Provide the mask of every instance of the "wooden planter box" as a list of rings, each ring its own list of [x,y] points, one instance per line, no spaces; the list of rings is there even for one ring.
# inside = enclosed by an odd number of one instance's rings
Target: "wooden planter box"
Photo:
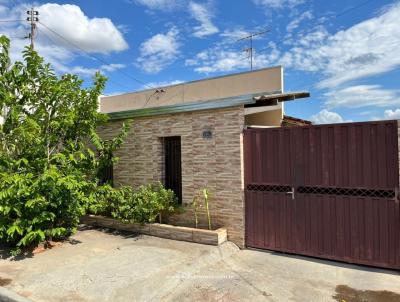
[[[227,230],[224,228],[220,228],[216,230],[211,230],[199,229],[188,227],[175,226],[171,225],[155,223],[149,224],[124,223],[112,218],[93,215],[86,215],[81,218],[81,222],[87,225],[104,227],[118,230],[127,231],[158,237],[176,240],[192,242],[211,245],[219,245],[227,241]]]

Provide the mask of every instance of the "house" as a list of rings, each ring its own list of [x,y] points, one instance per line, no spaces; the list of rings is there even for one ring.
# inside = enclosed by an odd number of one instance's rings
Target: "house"
[[[213,227],[225,227],[228,231],[228,239],[241,247],[250,247],[390,268],[400,269],[399,145],[400,121],[378,121],[324,125],[313,125],[308,121],[285,116],[284,102],[309,97],[309,92],[285,92],[282,66],[207,79],[109,97],[101,98],[101,111],[109,115],[110,121],[99,130],[104,137],[115,136],[126,119],[133,119],[131,131],[122,147],[116,154],[120,159],[113,169],[115,183],[135,186],[160,181],[175,192],[183,206],[189,205],[201,188],[208,188],[211,193],[210,209]],[[190,206],[168,218],[171,224],[194,226],[194,216]],[[200,213],[200,224],[206,225],[206,216]]]
[[[100,133],[105,137],[116,136],[124,120],[133,119],[131,132],[122,148],[118,152],[119,162],[115,165],[113,174],[115,183],[137,186],[148,183],[160,181],[169,188],[173,189],[183,205],[189,204],[200,188],[208,188],[212,195],[210,208],[213,226],[218,227],[223,226],[227,228],[229,239],[241,247],[245,245],[244,175],[243,154],[243,130],[249,126],[259,126],[263,127],[280,126],[284,118],[284,102],[309,97],[309,92],[298,92],[288,93],[284,92],[283,68],[279,66],[196,81],[101,98],[101,112],[109,114],[110,121],[106,126],[101,128]],[[188,209],[182,213],[169,217],[172,224],[193,226],[193,213]]]

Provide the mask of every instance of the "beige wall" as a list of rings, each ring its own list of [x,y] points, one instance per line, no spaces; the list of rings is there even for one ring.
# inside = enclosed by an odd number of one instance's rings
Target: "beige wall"
[[[244,122],[244,106],[239,106],[226,109],[200,111],[135,119],[130,133],[125,143],[116,155],[121,158],[114,168],[114,176],[116,183],[136,186],[156,181],[163,181],[163,151],[162,138],[169,136],[181,136],[182,152],[182,169],[183,203],[187,204],[191,202],[194,195],[200,188],[206,187],[210,189],[212,195],[211,204],[211,214],[214,227],[227,227],[229,239],[240,246],[244,246],[244,201],[242,155],[242,133]],[[193,226],[194,222],[193,214],[189,208],[184,213],[170,218],[173,224]],[[121,126],[121,121],[111,122],[100,130],[101,135],[105,137],[116,136]],[[213,134],[212,139],[203,139],[202,132],[206,129],[211,129]],[[201,224],[206,225],[205,215],[201,215]]]
[[[283,114],[282,110],[278,109],[278,110],[267,111],[250,114],[246,115],[245,118],[245,124],[249,126],[280,126],[282,121],[283,115]]]
[[[284,103],[282,102],[274,106],[256,107],[245,108],[245,124],[248,126],[280,126],[283,118],[284,112]]]
[[[106,113],[154,107],[200,101],[207,101],[234,96],[283,90],[283,74],[282,67],[278,66],[254,71],[196,81],[165,87],[163,93],[155,93],[155,89],[151,89],[133,93],[130,93],[107,97],[102,97],[100,102],[101,106],[101,112]]]

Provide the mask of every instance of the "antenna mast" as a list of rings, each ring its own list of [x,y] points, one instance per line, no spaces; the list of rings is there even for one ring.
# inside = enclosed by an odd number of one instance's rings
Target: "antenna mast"
[[[256,36],[262,35],[270,31],[271,30],[266,30],[258,32],[257,32],[241,38],[236,41],[250,40],[250,46],[249,48],[245,48],[244,51],[250,54],[250,70],[253,70],[253,61],[254,53],[253,42],[253,38]]]
[[[30,43],[32,49],[34,49],[34,40],[36,33],[36,22],[40,21],[39,20],[38,16],[39,14],[38,10],[37,12],[32,6],[31,10],[27,11],[27,16],[28,14],[27,21],[31,23],[30,24],[31,30],[28,36],[31,42]]]

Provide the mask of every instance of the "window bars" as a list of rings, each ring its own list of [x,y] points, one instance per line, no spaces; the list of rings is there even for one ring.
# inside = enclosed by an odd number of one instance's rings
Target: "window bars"
[[[300,194],[330,195],[344,196],[355,197],[368,197],[379,198],[392,199],[396,197],[396,193],[395,190],[389,189],[376,189],[354,188],[328,187],[306,186],[298,186],[295,193]],[[252,191],[268,192],[279,193],[286,193],[292,190],[292,186],[282,185],[275,185],[253,184],[247,184],[247,190]]]

